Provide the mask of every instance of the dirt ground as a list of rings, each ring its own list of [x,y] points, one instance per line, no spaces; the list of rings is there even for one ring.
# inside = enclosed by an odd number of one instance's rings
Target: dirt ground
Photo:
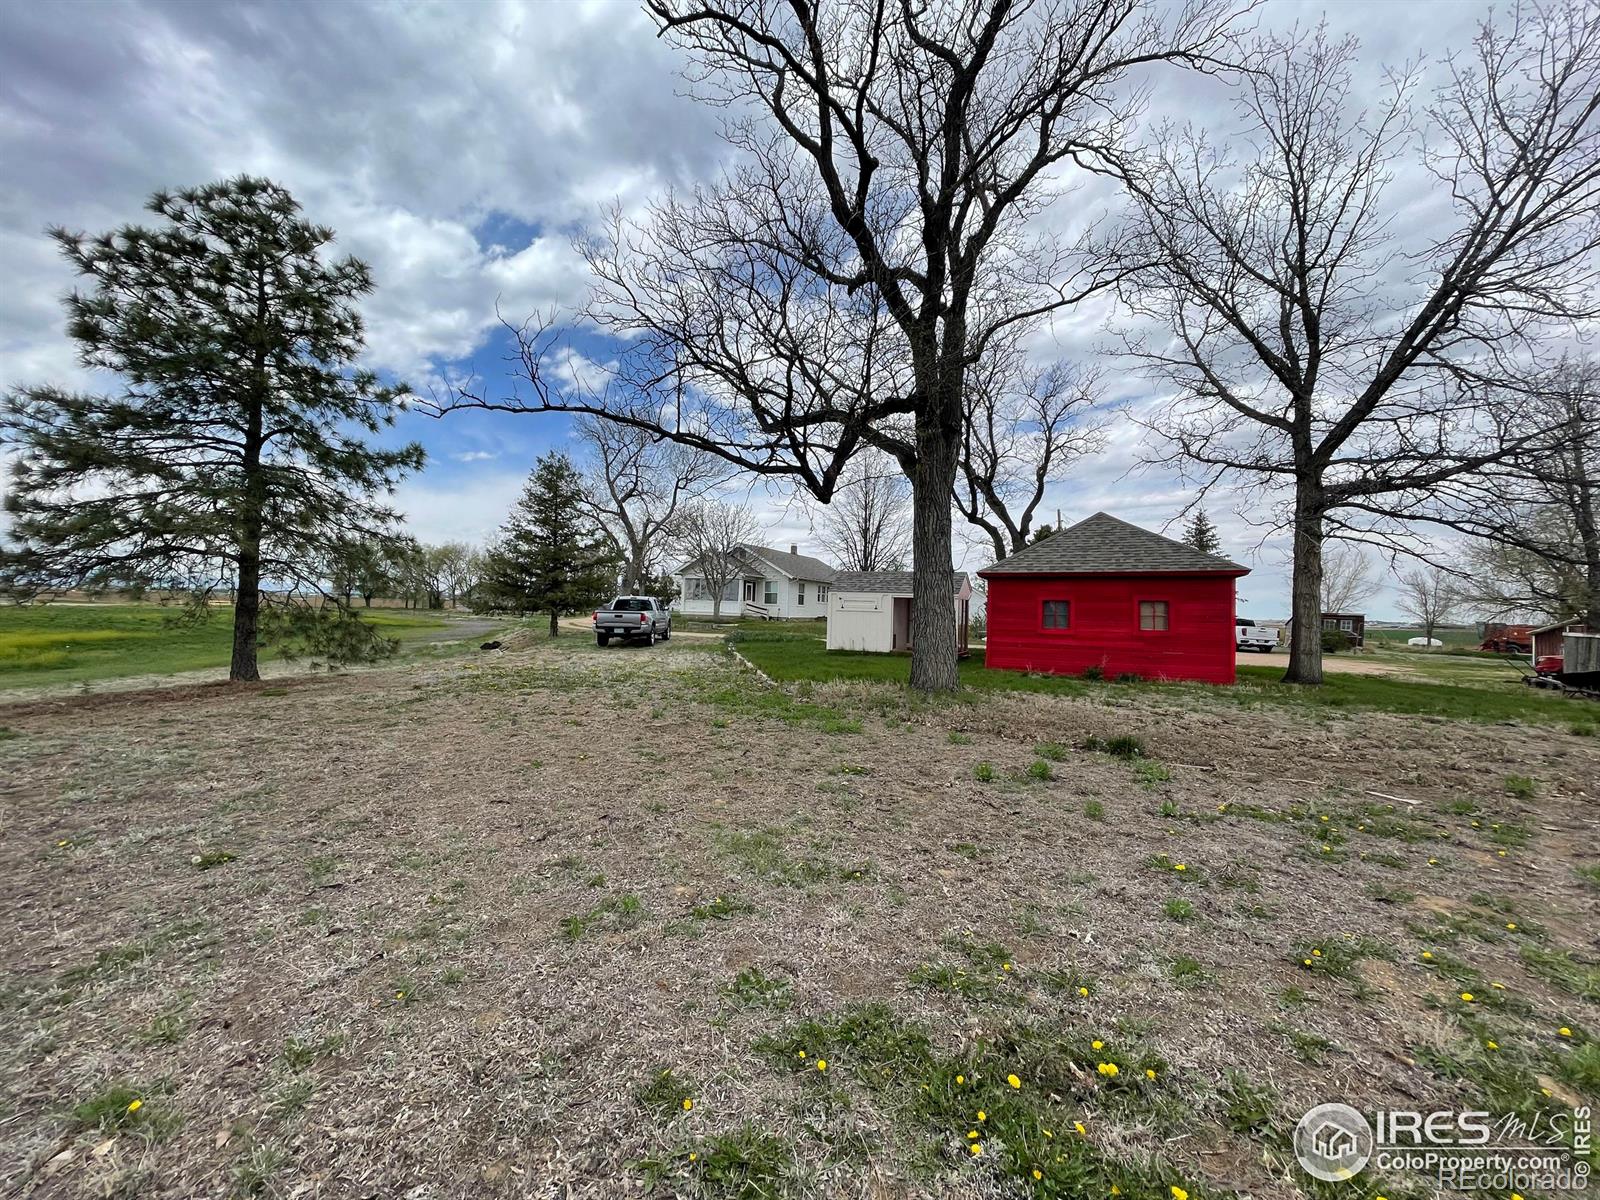
[[[1304,1195],[1285,1137],[1310,1104],[1337,1098],[1362,1107],[1594,1102],[1596,886],[1600,745],[1574,733],[1359,713],[1341,717],[1207,707],[1121,688],[1099,700],[1016,694],[923,704],[881,685],[768,690],[707,642],[600,650],[577,636],[562,644],[345,676],[39,700],[0,708],[0,1193],[27,1196],[593,1197],[627,1195],[947,1197],[1126,1194]],[[1121,737],[1142,739],[1136,758],[1089,748]],[[978,1084],[974,1112],[942,1099]]]

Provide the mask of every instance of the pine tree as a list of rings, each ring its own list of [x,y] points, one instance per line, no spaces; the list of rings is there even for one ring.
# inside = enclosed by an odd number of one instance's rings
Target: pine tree
[[[1203,510],[1197,509],[1185,528],[1182,539],[1184,543],[1206,554],[1219,554],[1221,548],[1220,539],[1215,526]]]
[[[560,614],[587,608],[604,598],[616,584],[617,556],[582,508],[583,480],[563,453],[553,452],[539,459],[485,563],[480,593],[487,607],[504,611],[549,613],[549,636],[557,637]]]
[[[18,449],[6,506],[12,518],[11,543],[0,549],[0,584],[22,593],[79,587],[168,588],[190,592],[197,620],[209,615],[208,595],[229,588],[235,595],[231,680],[256,680],[258,642],[277,631],[337,658],[387,647],[342,604],[263,605],[267,595],[325,594],[341,547],[394,539],[399,517],[374,499],[424,462],[420,445],[376,450],[359,437],[391,425],[403,387],[381,387],[373,373],[352,368],[363,347],[363,324],[353,302],[373,289],[369,267],[355,258],[324,259],[333,231],[307,222],[289,192],[267,180],[242,177],[173,194],[157,193],[146,207],[163,221],[93,237],[57,228],[51,235],[89,285],[67,298],[68,333],[78,344],[81,364],[113,374],[119,389],[112,395],[79,394],[48,386],[20,389],[0,402],[0,440]]]

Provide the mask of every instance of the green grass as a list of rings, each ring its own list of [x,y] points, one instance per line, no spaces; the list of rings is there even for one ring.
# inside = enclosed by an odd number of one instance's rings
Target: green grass
[[[1437,716],[1479,722],[1521,720],[1565,725],[1573,719],[1571,702],[1528,689],[1502,664],[1489,664],[1497,669],[1463,676],[1456,682],[1416,682],[1382,676],[1329,673],[1324,684],[1315,688],[1283,683],[1278,667],[1240,666],[1236,685],[1226,687],[1189,683],[1120,683],[988,669],[976,654],[959,665],[962,685],[975,691],[1018,691],[1072,696],[1123,695],[1139,690],[1175,697],[1205,697],[1245,707],[1269,705],[1318,711],[1378,711]],[[827,651],[820,632],[808,626],[799,629],[739,626],[734,633],[740,652],[774,679],[782,682],[860,680],[905,684],[910,676],[908,655]]]
[[[177,608],[155,604],[78,604],[60,605],[0,606],[0,688],[76,683],[138,675],[160,675],[227,666],[231,653],[232,626],[230,610],[218,608],[207,622],[197,625],[176,622]],[[445,627],[449,618],[437,612],[383,609],[359,610],[386,635],[406,642]],[[262,662],[279,657],[271,647],[261,649]]]

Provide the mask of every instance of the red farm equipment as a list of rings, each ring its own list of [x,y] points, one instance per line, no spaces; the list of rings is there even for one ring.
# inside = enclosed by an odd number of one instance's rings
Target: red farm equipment
[[[1479,650],[1509,654],[1527,654],[1532,650],[1533,626],[1524,624],[1511,624],[1492,622],[1484,624],[1482,632],[1483,639],[1479,646]]]
[[[1600,632],[1582,632],[1567,630],[1564,636],[1561,653],[1542,655],[1535,659],[1533,673],[1525,677],[1525,682],[1536,688],[1554,690],[1571,697],[1600,700]]]

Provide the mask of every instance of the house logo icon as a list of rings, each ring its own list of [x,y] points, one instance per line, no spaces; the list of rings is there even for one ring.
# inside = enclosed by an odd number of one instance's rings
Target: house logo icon
[[[1295,1130],[1293,1144],[1298,1162],[1312,1177],[1329,1182],[1349,1180],[1362,1170],[1370,1158],[1374,1143],[1372,1129],[1364,1116],[1350,1105],[1329,1102],[1309,1110],[1300,1120]]]

